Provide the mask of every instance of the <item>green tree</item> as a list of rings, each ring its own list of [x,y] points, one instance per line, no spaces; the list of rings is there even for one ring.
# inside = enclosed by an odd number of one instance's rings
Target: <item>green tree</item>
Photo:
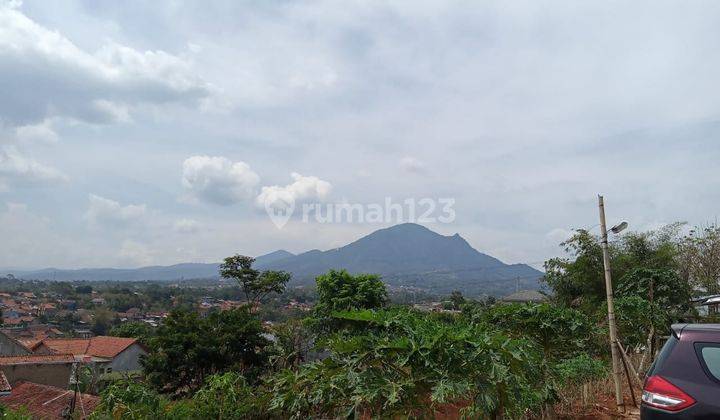
[[[554,292],[555,297],[561,302],[567,305],[575,304],[577,300],[586,299],[591,306],[605,298],[603,257],[602,250],[598,239],[586,230],[578,229],[572,237],[561,244],[565,252],[570,254],[570,258],[554,258],[547,261],[544,265],[546,273],[543,280]]]
[[[615,294],[619,297],[625,297],[636,296],[641,298],[650,302],[654,302],[664,309],[675,311],[688,311],[690,308],[690,302],[692,291],[690,284],[682,280],[676,271],[668,269],[652,269],[639,267],[630,271],[618,280]]]
[[[270,358],[272,364],[275,369],[292,368],[296,368],[305,361],[312,347],[313,338],[310,330],[305,325],[303,320],[293,319],[274,326],[272,330],[275,337],[271,350],[272,354]]]
[[[265,271],[261,272],[251,267],[255,260],[251,257],[239,255],[235,255],[230,257],[225,258],[220,267],[220,275],[224,278],[236,280],[243,291],[248,303],[253,306],[258,303],[265,297],[271,293],[281,293],[285,290],[286,284],[291,280],[291,274],[283,271]]]
[[[112,326],[112,319],[113,321],[112,313],[106,309],[96,309],[94,313],[93,323],[90,329],[95,335],[106,335]]]
[[[335,311],[343,311],[353,309],[368,309],[381,308],[386,304],[388,299],[386,287],[377,274],[363,274],[353,275],[344,270],[330,270],[329,273],[316,277],[318,299],[314,309],[317,316],[324,317],[330,316]]]
[[[154,351],[142,361],[145,372],[149,381],[161,390],[170,392],[185,393],[199,388],[207,376],[233,369],[256,378],[258,371],[267,362],[264,349],[269,343],[262,336],[263,330],[259,321],[245,308],[212,313],[205,319],[199,317],[196,313],[182,310],[171,312],[164,324],[158,328],[156,336],[150,341]]]
[[[716,225],[711,225],[706,227],[693,229],[688,236],[684,237],[680,245],[683,276],[695,287],[704,289],[708,293],[713,294],[720,293],[720,228]]]
[[[88,285],[83,285],[81,286],[77,286],[75,289],[75,293],[80,294],[91,294],[93,290],[92,286]]]
[[[155,334],[155,329],[151,326],[144,322],[125,322],[114,327],[110,330],[109,335],[119,337],[135,338],[143,344],[148,345],[150,344],[150,340]]]
[[[460,310],[462,306],[465,302],[465,299],[460,291],[456,290],[451,293],[450,297],[450,301],[452,304],[452,309],[456,310]]]

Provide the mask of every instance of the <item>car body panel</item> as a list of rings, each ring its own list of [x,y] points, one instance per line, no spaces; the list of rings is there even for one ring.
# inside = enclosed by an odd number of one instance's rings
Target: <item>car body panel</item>
[[[672,326],[672,336],[665,345],[656,361],[648,371],[648,376],[659,375],[681,389],[697,401],[694,405],[678,412],[671,412],[648,406],[643,403],[641,407],[641,419],[645,420],[666,419],[720,419],[720,382],[711,375],[701,358],[696,347],[696,343],[705,343],[720,344],[720,324],[677,324]]]

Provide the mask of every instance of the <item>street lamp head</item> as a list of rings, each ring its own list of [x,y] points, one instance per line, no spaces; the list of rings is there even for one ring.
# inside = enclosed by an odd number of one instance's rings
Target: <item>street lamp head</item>
[[[628,227],[628,223],[625,221],[624,221],[619,224],[614,226],[610,229],[614,234],[617,234],[622,231]]]

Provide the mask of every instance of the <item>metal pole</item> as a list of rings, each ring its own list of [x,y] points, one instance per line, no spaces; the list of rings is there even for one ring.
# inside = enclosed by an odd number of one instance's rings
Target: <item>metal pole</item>
[[[613,298],[613,293],[607,235],[604,205],[603,197],[598,195],[601,235],[601,242],[603,254],[605,283],[608,313],[608,321],[610,344],[612,360],[613,377],[615,388],[616,403],[619,409],[623,404],[623,399],[621,387],[621,369],[617,345],[617,332],[616,328]]]

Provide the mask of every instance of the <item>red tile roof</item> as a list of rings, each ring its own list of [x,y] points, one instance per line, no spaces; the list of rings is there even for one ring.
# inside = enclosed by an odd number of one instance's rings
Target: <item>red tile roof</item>
[[[42,339],[34,338],[17,338],[16,341],[17,341],[25,347],[29,349],[33,348],[42,341]]]
[[[63,410],[69,407],[74,394],[73,391],[51,386],[38,384],[30,382],[18,381],[8,396],[0,396],[0,404],[7,406],[13,409],[17,409],[24,407],[32,414],[34,418],[51,419],[62,418]],[[78,399],[76,403],[75,412],[85,418],[93,411],[100,401],[99,397],[87,394],[78,394]]]
[[[74,355],[69,354],[53,354],[49,355],[32,355],[10,356],[6,356],[0,357],[0,365],[36,364],[57,363],[71,363],[75,361]]]
[[[93,356],[102,357],[114,357],[136,342],[138,341],[134,338],[128,338],[105,336],[98,336],[90,339],[90,343],[86,353]]]
[[[60,354],[64,354],[81,355],[85,354],[90,340],[88,339],[48,339],[50,338],[42,340],[41,344],[49,348],[53,353]]]
[[[138,341],[133,338],[128,338],[105,336],[98,336],[88,339],[45,339],[41,342],[50,349],[53,353],[60,354],[85,355],[110,358],[114,357]]]

